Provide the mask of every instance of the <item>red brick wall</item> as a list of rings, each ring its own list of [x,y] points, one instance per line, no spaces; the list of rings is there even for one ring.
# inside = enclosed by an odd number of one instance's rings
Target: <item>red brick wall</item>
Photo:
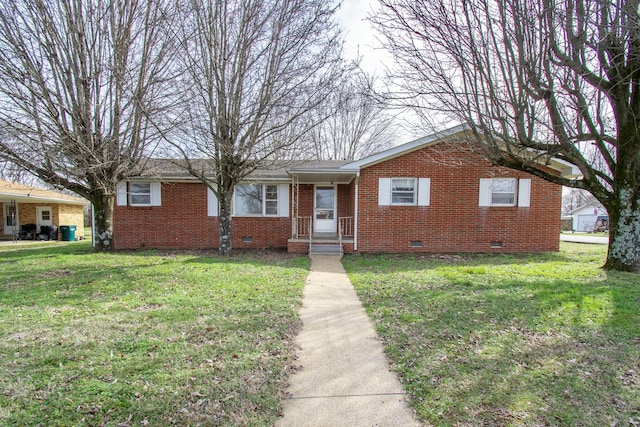
[[[217,248],[219,244],[219,218],[207,216],[207,189],[202,183],[163,183],[161,191],[161,206],[145,207],[136,207],[116,206],[114,214],[114,241],[116,249],[155,248],[170,248],[174,249],[191,248]],[[278,218],[233,217],[232,222],[232,247],[236,249],[253,248],[286,248],[288,239],[291,234],[291,218]],[[242,241],[250,236],[252,241],[248,242]]]
[[[478,154],[450,143],[440,143],[361,170],[359,185],[358,252],[501,252],[556,251],[559,246],[561,187],[547,182],[528,174],[492,166]],[[218,217],[207,217],[207,188],[201,183],[162,183],[162,207],[128,207],[116,206],[114,216],[115,247],[121,249],[148,247],[157,248],[217,248],[219,240]],[[291,218],[276,218],[234,217],[232,223],[234,248],[285,248],[291,235]],[[479,179],[492,177],[531,178],[531,203],[529,208],[511,207],[478,207]],[[378,177],[414,177],[431,179],[430,206],[378,206]],[[353,216],[355,189],[353,185],[338,185],[338,216]],[[313,216],[313,185],[301,185],[299,189],[299,216]],[[411,241],[422,241],[422,247],[411,247]],[[502,242],[502,247],[492,249],[491,242]]]
[[[310,184],[300,184],[298,192],[298,216],[303,217],[313,217],[314,197],[314,185]],[[292,197],[292,202],[294,200]]]
[[[416,151],[362,170],[359,185],[358,252],[482,252],[557,251],[559,247],[561,187],[528,174],[493,166],[476,153],[456,147],[453,143],[443,143]],[[478,207],[479,179],[493,177],[526,178],[531,179],[531,202],[529,208],[509,207]],[[378,206],[378,177],[414,177],[431,179],[430,206]],[[411,241],[422,241],[422,247],[411,247]],[[493,241],[503,243],[499,249],[490,247]]]
[[[355,186],[353,181],[351,185],[338,185],[338,213],[337,211],[339,217],[353,217],[354,215]]]

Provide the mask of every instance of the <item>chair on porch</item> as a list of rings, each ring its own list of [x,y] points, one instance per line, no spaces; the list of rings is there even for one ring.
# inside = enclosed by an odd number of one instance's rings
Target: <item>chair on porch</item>
[[[53,225],[51,226],[41,226],[39,231],[37,235],[38,240],[57,240],[57,226]]]
[[[35,240],[36,238],[36,231],[37,227],[36,224],[35,224],[29,223],[31,224],[25,224],[21,226],[20,237],[20,239],[25,240]]]

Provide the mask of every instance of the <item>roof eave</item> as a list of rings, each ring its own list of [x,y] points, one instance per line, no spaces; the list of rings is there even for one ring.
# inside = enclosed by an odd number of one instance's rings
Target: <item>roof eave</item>
[[[461,132],[471,130],[468,124],[462,124],[457,126],[423,137],[378,153],[371,155],[360,160],[345,164],[340,168],[347,170],[361,170],[361,169],[417,150],[431,144],[438,142],[443,139],[454,135]]]
[[[47,203],[64,204],[78,205],[82,206],[90,204],[88,201],[78,200],[74,200],[59,198],[55,198],[39,196],[28,196],[12,193],[4,193],[0,192],[0,199],[7,199],[14,200],[20,203],[38,203],[43,202]]]

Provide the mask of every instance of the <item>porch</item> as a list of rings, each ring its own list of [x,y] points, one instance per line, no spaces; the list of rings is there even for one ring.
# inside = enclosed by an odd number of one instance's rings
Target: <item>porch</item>
[[[357,233],[357,171],[344,170],[339,167],[347,162],[325,162],[321,165],[315,165],[289,171],[292,178],[292,228],[291,237],[288,241],[288,251],[294,253],[327,254],[341,254],[345,252],[353,252],[356,245]]]
[[[313,232],[313,217],[293,217],[293,226],[294,232],[292,237],[288,241],[288,251],[292,253],[327,254],[337,254],[350,253],[354,251],[354,238],[353,217],[339,217],[338,224],[338,232]]]
[[[57,228],[61,225],[76,225],[78,229],[77,237],[83,236],[84,212],[84,205],[89,204],[85,200],[63,194],[0,180],[0,215],[2,219],[0,225],[0,240],[37,239],[57,239],[58,234],[54,234],[51,228]]]

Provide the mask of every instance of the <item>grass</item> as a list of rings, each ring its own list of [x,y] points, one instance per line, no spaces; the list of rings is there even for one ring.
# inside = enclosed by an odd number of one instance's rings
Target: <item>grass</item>
[[[387,256],[348,256],[343,262],[385,345],[388,355],[412,399],[412,403],[421,421],[437,426],[635,426],[640,424],[640,279],[637,275],[602,271],[606,246],[563,243],[560,253],[535,255]]]
[[[177,254],[151,251],[107,254],[92,254],[89,241],[70,243],[45,243],[36,246],[0,247],[0,424],[26,426],[106,425],[110,426],[173,425],[272,425],[281,411],[280,398],[292,361],[292,339],[299,326],[297,314],[308,266],[307,258],[265,254],[240,255],[228,260],[206,253]]]

